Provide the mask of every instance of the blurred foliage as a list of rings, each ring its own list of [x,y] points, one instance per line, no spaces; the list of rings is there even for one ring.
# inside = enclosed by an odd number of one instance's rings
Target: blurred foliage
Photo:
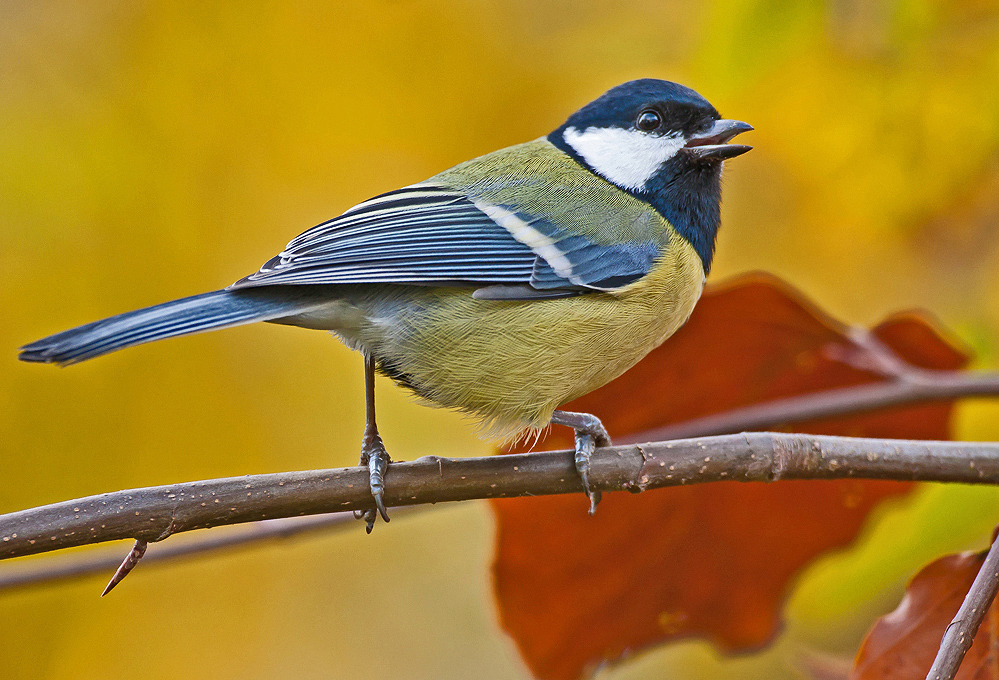
[[[4,2],[0,34],[0,345],[0,512],[106,490],[225,475],[348,464],[355,461],[363,418],[361,360],[326,334],[262,325],[145,346],[63,371],[16,364],[15,347],[54,331],[130,308],[219,287],[253,270],[295,234],[367,197],[423,178],[466,158],[546,133],[577,107],[618,82],[641,76],[665,77],[693,86],[727,115],[752,122],[754,151],[727,168],[723,229],[712,280],[746,269],[767,269],[798,286],[837,318],[866,326],[898,308],[928,307],[978,353],[980,368],[999,365],[999,226],[999,8],[990,0],[632,2],[447,2],[335,3],[47,2]],[[296,677],[519,678],[527,673],[499,629],[487,587],[492,528],[485,505],[471,504],[394,522],[367,538],[361,532],[138,573],[102,602],[97,579],[0,599],[0,636],[9,652],[0,663],[0,676],[13,678],[118,677],[140,670],[144,677],[243,678]],[[856,547],[812,566],[792,597],[789,622],[776,645],[762,654],[722,661],[705,643],[686,643],[650,653],[603,675],[609,678],[789,677],[804,648],[851,654],[874,617],[895,606],[906,578],[937,555],[987,542],[999,495],[993,489],[926,488],[915,502],[881,512]],[[394,457],[482,454],[490,450],[456,414],[426,409],[381,381],[380,426]],[[999,439],[999,405],[976,403],[960,408],[957,433],[964,438]]]

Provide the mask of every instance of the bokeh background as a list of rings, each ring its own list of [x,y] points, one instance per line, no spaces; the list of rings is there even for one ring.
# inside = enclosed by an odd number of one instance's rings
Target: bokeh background
[[[650,76],[677,80],[698,89],[726,115],[752,122],[754,151],[726,168],[724,219],[712,281],[749,269],[765,269],[787,279],[843,321],[869,325],[897,309],[929,309],[977,355],[976,368],[999,368],[999,6],[989,0],[561,2],[520,1],[339,3],[51,2],[0,2],[0,512],[111,490],[220,476],[345,465],[355,463],[363,419],[361,359],[324,333],[261,325],[144,346],[65,370],[16,363],[16,346],[97,317],[220,287],[254,270],[299,232],[372,195],[424,178],[461,160],[547,133],[575,109],[622,80]],[[488,583],[493,525],[486,503],[468,503],[401,518],[367,536],[356,530],[170,566],[141,568],[111,596],[99,601],[103,577],[0,596],[0,677],[23,679],[124,677],[167,678],[527,678],[527,673],[496,622]],[[999,516],[999,492],[987,489],[926,487],[911,500],[879,511],[857,546],[813,565],[790,597],[787,627],[774,647],[759,655],[725,659],[697,641],[653,651],[599,675],[607,679],[796,677],[803,658],[817,651],[850,656],[873,617],[894,607],[906,578],[936,554],[984,545]],[[380,424],[393,457],[482,455],[491,450],[458,415],[419,406],[386,381],[379,382]],[[969,402],[958,410],[959,437],[999,440],[999,406]]]

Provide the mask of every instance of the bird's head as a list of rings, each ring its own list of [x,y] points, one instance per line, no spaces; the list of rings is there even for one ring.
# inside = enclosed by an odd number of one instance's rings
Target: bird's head
[[[722,119],[716,109],[697,92],[673,82],[651,79],[643,79],[629,82],[614,88],[575,113],[559,128],[550,134],[550,139],[591,170],[621,188],[636,193],[648,191],[657,180],[669,179],[683,172],[716,173],[720,170],[720,162],[747,152],[752,147],[727,143],[732,137],[754,128],[740,121]]]
[[[548,139],[592,172],[631,194],[652,204],[697,250],[708,270],[719,220],[721,162],[749,151],[749,146],[727,143],[736,135],[754,129],[742,121],[723,119],[715,108],[698,93],[677,83],[653,79],[640,79],[617,86],[575,113],[561,126],[551,133]]]

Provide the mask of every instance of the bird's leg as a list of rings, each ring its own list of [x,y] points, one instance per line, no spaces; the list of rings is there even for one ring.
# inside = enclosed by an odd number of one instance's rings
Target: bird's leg
[[[385,522],[391,521],[383,502],[384,480],[390,458],[383,444],[376,425],[374,392],[375,360],[371,355],[365,354],[366,423],[363,437],[359,464],[368,467],[370,490],[375,502],[376,508],[354,511],[355,517],[366,521],[366,532],[370,533],[379,514]]]
[[[557,410],[553,413],[550,423],[567,426],[573,428],[575,432],[575,466],[581,478],[585,492],[590,500],[590,515],[594,514],[601,497],[600,491],[591,491],[589,480],[590,459],[596,446],[606,446],[612,444],[609,436],[601,421],[597,417],[590,414]]]

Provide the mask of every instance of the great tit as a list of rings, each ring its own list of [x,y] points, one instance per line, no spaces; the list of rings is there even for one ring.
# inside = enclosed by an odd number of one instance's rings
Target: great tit
[[[421,182],[374,197],[302,233],[256,272],[223,289],[125,313],[59,333],[20,348],[23,361],[71,364],[140,343],[260,321],[331,331],[364,356],[367,414],[360,464],[368,466],[375,509],[388,521],[381,494],[389,459],[376,428],[373,385],[377,370],[430,403],[474,415],[492,436],[509,437],[559,423],[576,430],[576,465],[593,510],[598,499],[588,481],[589,458],[595,446],[610,442],[601,422],[593,415],[559,411],[558,407],[614,379],[674,333],[688,319],[700,294],[711,263],[720,217],[721,162],[747,152],[752,147],[726,143],[752,126],[724,118],[697,92],[673,82],[643,78],[613,88],[578,111],[549,135],[467,161]],[[361,513],[370,531],[377,514],[371,509]]]

